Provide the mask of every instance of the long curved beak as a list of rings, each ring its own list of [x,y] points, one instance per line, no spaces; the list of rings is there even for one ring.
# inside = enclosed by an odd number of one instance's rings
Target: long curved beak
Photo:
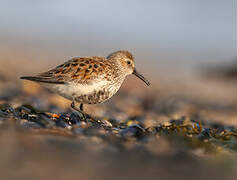
[[[134,68],[134,70],[132,74],[133,74],[143,81],[148,87],[150,84],[150,82],[141,74]]]

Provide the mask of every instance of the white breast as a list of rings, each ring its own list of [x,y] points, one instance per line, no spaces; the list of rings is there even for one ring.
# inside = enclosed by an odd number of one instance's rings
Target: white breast
[[[90,94],[97,90],[100,90],[105,88],[108,87],[108,83],[110,82],[103,80],[90,84],[80,84],[76,83],[60,84],[50,84],[40,83],[45,87],[49,89],[49,90],[58,94],[68,99],[73,100],[75,96],[76,97],[87,94]]]

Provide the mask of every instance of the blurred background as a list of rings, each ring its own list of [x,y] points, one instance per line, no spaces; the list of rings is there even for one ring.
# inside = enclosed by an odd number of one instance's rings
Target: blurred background
[[[34,83],[20,81],[19,76],[30,75],[45,71],[73,57],[82,56],[106,56],[112,52],[119,50],[129,50],[135,56],[137,68],[151,81],[152,86],[148,88],[139,80],[131,76],[125,82],[120,92],[107,103],[94,107],[87,107],[87,112],[100,116],[106,116],[120,120],[142,116],[146,127],[169,121],[171,117],[179,117],[186,114],[187,118],[237,126],[237,96],[236,92],[237,66],[237,0],[224,0],[149,0],[145,1],[139,0],[48,0],[35,1],[29,0],[0,0],[0,103],[9,103],[15,107],[27,103],[37,108],[53,112],[65,111],[69,109],[69,102],[42,89]],[[62,174],[66,168],[66,175],[73,178],[77,175],[75,169],[79,166],[83,171],[82,176],[96,178],[99,173],[102,179],[109,178],[116,174],[115,179],[121,176],[119,172],[120,164],[126,164],[122,169],[128,177],[133,178],[133,173],[141,172],[136,178],[147,178],[147,175],[163,176],[167,179],[172,179],[178,176],[184,179],[188,170],[190,176],[194,173],[193,179],[206,179],[205,170],[209,170],[209,176],[216,179],[225,177],[230,174],[233,162],[228,160],[227,166],[231,168],[223,173],[217,174],[216,168],[222,169],[226,164],[217,165],[203,164],[203,159],[199,161],[202,154],[196,158],[199,151],[192,151],[191,155],[180,145],[171,145],[164,140],[149,144],[142,148],[138,147],[120,152],[116,146],[110,146],[110,142],[101,143],[101,139],[93,139],[88,142],[84,139],[69,140],[65,138],[38,136],[7,129],[0,141],[5,146],[2,151],[0,167],[7,171],[11,165],[22,180],[27,177],[31,180],[36,172],[40,180],[41,170],[47,175],[55,176],[52,172],[59,170],[58,179],[63,178]],[[105,168],[110,174],[102,173],[97,168]],[[101,147],[98,154],[94,155],[95,147]],[[18,177],[14,173],[10,179]],[[147,157],[148,150],[153,152]],[[177,148],[170,153],[173,146]],[[145,166],[146,174],[142,174]],[[56,152],[57,158],[52,159]],[[177,168],[176,163],[182,165]],[[27,171],[32,167],[32,172]],[[9,173],[4,173],[7,178]],[[87,155],[93,158],[87,159]],[[145,165],[140,164],[144,160]],[[129,157],[131,161],[127,164]]]
[[[164,80],[169,84],[177,83],[189,89],[192,86],[199,89],[200,87],[195,80],[190,85],[190,77],[196,76],[200,71],[200,66],[205,67],[209,64],[215,65],[223,62],[234,61],[236,57],[237,41],[237,28],[236,21],[237,13],[236,9],[237,3],[235,0],[230,0],[227,2],[220,0],[211,1],[183,0],[178,1],[170,0],[148,0],[150,1],[133,0],[125,1],[105,0],[95,1],[91,0],[83,1],[71,0],[67,1],[59,0],[45,0],[39,1],[23,0],[19,1],[15,0],[1,0],[0,13],[0,38],[1,42],[0,47],[0,62],[4,62],[4,66],[1,71],[12,69],[15,75],[14,78],[24,75],[45,70],[67,60],[72,57],[79,56],[106,56],[110,53],[121,49],[125,49],[130,51],[134,54],[138,68],[145,73],[148,78],[154,80]],[[214,89],[205,86],[206,82],[204,82],[204,91],[212,92],[216,87],[214,83]],[[19,63],[24,65],[19,67]]]
[[[185,75],[186,71],[191,71],[192,67],[202,63],[226,61],[232,60],[236,57],[237,37],[236,31],[237,31],[236,19],[237,15],[236,8],[237,2],[233,0],[226,2],[219,0],[212,1],[182,0],[178,1],[170,0],[151,0],[147,1],[133,0],[127,1],[123,0],[117,1],[104,0],[96,1],[90,0],[84,1],[70,0],[66,2],[62,0],[45,0],[39,1],[23,0],[19,1],[13,0],[1,0],[0,13],[1,29],[0,27],[1,49],[1,59],[7,58],[12,59],[16,62],[22,59],[28,60],[33,63],[40,61],[44,61],[51,64],[59,63],[73,56],[85,56],[96,55],[105,56],[114,51],[121,49],[127,49],[134,53],[138,66],[142,67],[149,76],[156,75],[151,72],[169,71],[169,76]],[[172,68],[173,75],[170,74],[169,68]]]

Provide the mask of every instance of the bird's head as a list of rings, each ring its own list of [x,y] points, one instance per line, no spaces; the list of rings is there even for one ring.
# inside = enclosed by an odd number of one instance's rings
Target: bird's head
[[[114,61],[119,64],[120,68],[122,68],[126,75],[133,74],[139,78],[145,83],[149,86],[150,84],[150,82],[141,74],[136,70],[135,65],[134,59],[132,54],[130,52],[126,51],[118,51],[111,54],[107,57],[107,59]]]

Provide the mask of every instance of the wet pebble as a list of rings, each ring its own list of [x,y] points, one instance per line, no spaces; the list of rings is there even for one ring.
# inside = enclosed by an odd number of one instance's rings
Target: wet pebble
[[[197,136],[199,138],[197,139],[203,140],[207,140],[211,138],[210,133],[210,128],[204,128],[202,132]]]
[[[14,109],[8,104],[4,104],[0,105],[0,116],[5,117],[11,115],[11,114],[16,115],[16,113]]]
[[[66,128],[68,128],[72,125],[68,123],[70,120],[70,115],[68,113],[64,113],[60,115],[59,118],[58,117],[55,121],[57,127]]]
[[[101,120],[102,125],[101,123],[101,125],[108,128],[112,128],[114,126],[105,118]]]
[[[141,138],[145,137],[145,133],[146,133],[145,129],[140,126],[141,125],[133,124],[135,125],[131,125],[121,131],[120,133],[123,138],[129,138],[134,137],[138,139],[143,139]]]
[[[30,121],[28,122],[32,122],[36,123],[42,127],[47,128],[51,127],[55,125],[55,122],[49,118],[49,117],[46,113],[42,113],[38,111],[32,107],[28,105],[24,106],[21,106],[17,108],[16,107],[16,111],[18,118],[24,119]]]
[[[71,125],[75,125],[79,123],[83,120],[83,115],[79,112],[72,112],[69,118],[69,119],[68,123]]]

